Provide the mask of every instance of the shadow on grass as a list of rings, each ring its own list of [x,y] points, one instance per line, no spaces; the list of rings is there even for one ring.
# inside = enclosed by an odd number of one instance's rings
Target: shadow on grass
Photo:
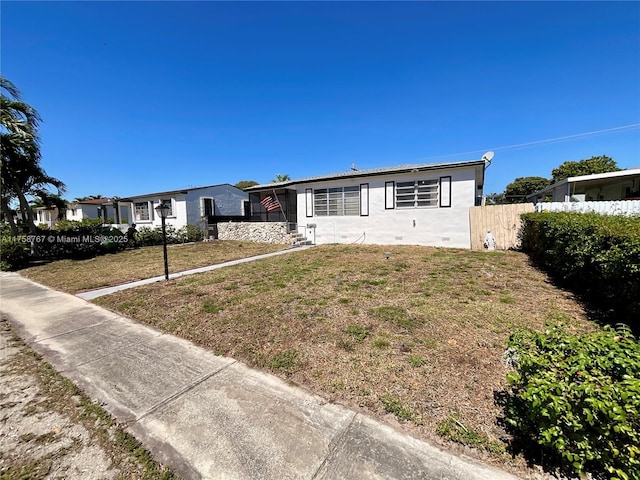
[[[631,297],[632,301],[620,301],[619,292],[606,288],[602,288],[598,285],[592,285],[589,278],[578,278],[574,281],[563,278],[556,274],[541,261],[527,252],[523,252],[528,256],[529,265],[547,274],[550,282],[554,287],[571,293],[586,313],[588,318],[601,326],[608,325],[614,327],[619,324],[626,324],[635,336],[640,336],[640,295],[625,295],[626,299]],[[632,286],[633,289],[639,286]]]

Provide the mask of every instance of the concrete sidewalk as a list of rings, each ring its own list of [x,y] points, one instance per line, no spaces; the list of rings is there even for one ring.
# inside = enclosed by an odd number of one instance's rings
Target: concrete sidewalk
[[[0,278],[0,309],[30,346],[43,355],[56,369],[69,378],[119,420],[127,423],[130,430],[160,462],[172,468],[182,478],[233,479],[460,479],[515,479],[511,475],[468,458],[449,453],[393,429],[371,418],[325,400],[302,389],[293,387],[276,377],[253,370],[230,358],[219,357],[186,341],[144,326],[70,295],[52,290],[13,273],[1,273]]]
[[[218,264],[210,265],[180,272],[173,273],[169,275],[169,279],[179,278],[183,276],[206,272],[213,270],[270,257],[274,256],[281,255],[312,248],[313,245],[298,246],[274,252],[230,261]],[[154,283],[165,280],[164,275],[150,278],[114,286],[87,291],[76,294],[80,299],[91,300],[98,297],[111,294],[119,291],[137,287],[143,285]]]

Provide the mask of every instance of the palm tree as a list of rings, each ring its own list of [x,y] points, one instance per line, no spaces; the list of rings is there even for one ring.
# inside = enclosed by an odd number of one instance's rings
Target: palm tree
[[[0,173],[2,192],[0,204],[2,211],[9,222],[14,235],[18,235],[18,228],[13,220],[10,203],[17,198],[22,216],[26,221],[30,233],[35,233],[36,228],[32,211],[26,197],[39,197],[45,194],[50,194],[47,187],[52,186],[57,188],[59,194],[64,192],[65,186],[63,182],[46,174],[40,164],[41,155],[38,128],[41,119],[37,111],[21,100],[20,92],[15,85],[4,77],[0,76]]]
[[[291,180],[290,176],[287,174],[276,174],[276,178],[274,179],[272,179],[271,183],[276,183],[283,182]]]
[[[90,200],[94,200],[106,198],[103,195],[99,194],[96,195],[91,195],[87,196],[79,197],[74,198],[74,202],[80,202]]]
[[[57,219],[61,221],[64,217],[67,207],[67,201],[59,195],[53,194],[47,191],[41,191],[38,197],[29,202],[31,208],[40,207],[45,207],[49,209],[53,208],[57,209]]]

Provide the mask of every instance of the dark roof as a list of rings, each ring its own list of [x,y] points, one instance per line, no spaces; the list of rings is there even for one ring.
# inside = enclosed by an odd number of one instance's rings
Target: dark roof
[[[435,170],[450,168],[478,166],[484,166],[484,160],[476,160],[474,161],[448,162],[444,163],[403,165],[392,167],[386,167],[363,170],[354,170],[326,175],[310,177],[282,182],[256,185],[246,188],[245,191],[251,191],[285,187],[291,185],[324,181],[338,179],[345,179],[372,176],[377,176],[398,173],[404,173]]]
[[[69,203],[71,204],[83,204],[100,205],[104,203],[111,202],[111,198],[100,198],[98,199],[92,199],[77,201],[73,201]]]
[[[168,191],[148,193],[147,194],[135,195],[120,199],[120,201],[128,201],[134,199],[148,197],[152,196],[157,197],[174,194],[185,194],[192,191],[214,187],[229,186],[235,188],[237,188],[232,185],[228,183],[212,185],[197,187],[193,187],[182,189]]]

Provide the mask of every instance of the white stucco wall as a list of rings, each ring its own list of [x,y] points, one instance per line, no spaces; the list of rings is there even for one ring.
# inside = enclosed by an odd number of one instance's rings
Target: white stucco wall
[[[475,168],[464,168],[358,178],[297,185],[298,230],[316,244],[333,243],[358,243],[392,245],[417,245],[470,248],[469,207],[474,206],[476,189]],[[397,182],[435,179],[451,176],[451,207],[396,208],[392,209],[385,209],[385,182],[393,181]],[[319,216],[307,217],[305,189],[310,188],[316,189],[351,186],[358,186],[368,182],[369,190],[369,201],[368,216]],[[316,224],[316,229],[308,228],[307,224]]]
[[[171,199],[173,211],[171,216],[166,218],[166,225],[178,229],[187,224],[186,199],[186,194],[168,194],[170,195],[142,197],[135,198],[131,205],[129,215],[130,223],[136,223],[138,228],[143,227],[155,228],[161,226],[161,218],[156,213],[155,208],[159,205],[161,200]],[[135,214],[135,203],[140,203],[142,202],[150,202],[150,220],[146,221],[136,219]]]
[[[82,209],[78,207],[73,207],[69,206],[66,211],[65,214],[65,218],[68,220],[77,221],[81,221],[82,219]]]
[[[98,212],[99,208],[106,210],[106,217],[115,219],[115,210],[112,205],[103,206],[96,204],[70,204],[66,210],[65,216],[66,220],[81,221],[85,218],[92,219],[100,218],[102,217]]]
[[[248,194],[237,188],[229,184],[224,184],[203,188],[199,188],[188,192],[186,196],[187,206],[186,205],[187,216],[189,223],[194,224],[200,222],[204,213],[202,198],[214,198],[214,213],[218,216],[241,216],[244,214],[243,205],[243,201],[249,199]]]
[[[172,199],[173,215],[166,218],[166,225],[178,229],[188,224],[200,224],[204,212],[202,198],[213,198],[215,214],[223,216],[243,216],[243,200],[248,200],[248,194],[230,185],[220,185],[189,190],[184,193],[173,193],[162,195],[154,195],[132,198],[132,202],[128,209],[128,215],[129,223],[136,223],[138,227],[148,227],[152,228],[161,226],[161,219],[155,211],[161,199]],[[150,221],[143,221],[135,219],[135,203],[150,202]],[[124,205],[120,210],[125,210]]]

